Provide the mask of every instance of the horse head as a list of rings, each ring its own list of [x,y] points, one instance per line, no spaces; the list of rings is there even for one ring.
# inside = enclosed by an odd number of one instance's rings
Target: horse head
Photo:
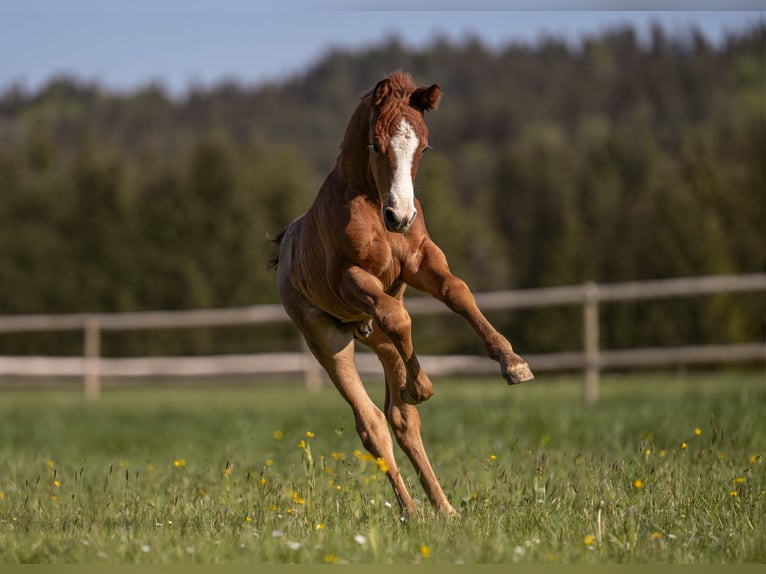
[[[424,117],[424,111],[436,109],[441,95],[440,87],[436,84],[426,87],[415,87],[408,74],[396,72],[378,83],[367,95],[372,113],[370,114],[368,156],[369,168],[380,198],[383,220],[388,231],[403,233],[407,231],[417,216],[414,198],[414,183],[421,157],[428,148],[428,130]]]

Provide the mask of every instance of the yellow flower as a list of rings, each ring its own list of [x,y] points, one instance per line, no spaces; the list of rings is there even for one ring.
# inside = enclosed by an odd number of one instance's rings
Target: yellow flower
[[[686,442],[682,442],[681,445],[681,449],[686,449],[688,446]]]
[[[376,459],[376,463],[380,471],[384,473],[387,473],[389,469],[385,460],[384,459],[380,457]]]
[[[260,480],[260,484],[263,486],[267,484],[267,479],[263,477]]]
[[[0,491],[0,500],[4,500],[5,498],[5,493],[2,491]]]
[[[231,467],[227,467],[224,472],[224,474],[227,478],[231,476],[232,470],[232,468]]]
[[[589,534],[584,537],[583,542],[586,546],[590,546],[593,545],[596,539],[594,535],[590,534]]]
[[[46,465],[50,468],[54,468],[55,466],[55,462],[52,460],[48,460],[46,463]]]
[[[658,532],[653,532],[650,536],[651,539],[656,541],[660,539],[661,538],[661,534]]]
[[[427,559],[430,557],[430,549],[429,547],[425,545],[421,545],[420,548],[420,553],[422,557],[422,558]]]
[[[297,504],[301,505],[305,502],[304,498],[300,497],[299,493],[296,491],[294,491],[293,496],[293,501]]]
[[[738,495],[737,491],[736,490],[732,490],[730,493],[730,496],[733,497],[737,497]]]
[[[267,467],[268,466],[272,466],[273,464],[273,460],[271,459],[266,459],[265,463]]]
[[[651,455],[651,449],[646,449],[644,454],[647,456]]]
[[[308,438],[312,438],[316,435],[312,432],[307,430],[306,435]]]
[[[338,485],[335,486],[336,491],[340,491],[342,490],[342,486],[338,484]]]
[[[743,484],[747,482],[746,478],[744,477],[737,477],[732,481],[738,484]]]
[[[754,454],[750,456],[750,463],[754,463],[758,460],[759,456],[759,455]]]
[[[315,530],[319,531],[320,530],[324,529],[324,524],[322,523],[317,523],[315,526]]]
[[[59,480],[54,480],[53,485],[53,486],[57,488],[60,487],[60,483],[61,484]]]
[[[199,489],[198,494],[200,498],[205,497],[206,495],[206,491],[203,489]]]
[[[326,554],[323,559],[324,562],[329,564],[333,564],[338,562],[338,557],[332,554]]]
[[[275,430],[273,433],[273,438],[276,440],[281,440],[283,437],[284,436],[282,431],[280,430]]]
[[[175,459],[173,463],[174,467],[178,468],[182,468],[186,466],[186,461],[183,459]]]
[[[694,433],[696,436],[700,436],[702,434],[702,430],[700,428],[696,428],[694,429]]]
[[[666,452],[665,450],[661,450],[658,452],[658,456],[661,458],[664,458],[666,454]]]
[[[497,458],[495,454],[491,454],[489,458],[492,462],[493,461],[497,460]]]
[[[332,455],[333,459],[337,460],[341,460],[345,459],[345,454],[343,453],[333,452]]]
[[[57,496],[55,495],[50,495],[50,500],[55,502],[57,500]]]
[[[252,518],[250,516],[246,516],[245,519],[245,521],[249,523],[250,522],[252,522]]]
[[[640,479],[636,479],[633,484],[633,485],[636,489],[640,489],[643,488],[644,484],[642,480]]]
[[[302,449],[306,449],[306,444],[305,440],[301,440],[298,444],[298,447]]]

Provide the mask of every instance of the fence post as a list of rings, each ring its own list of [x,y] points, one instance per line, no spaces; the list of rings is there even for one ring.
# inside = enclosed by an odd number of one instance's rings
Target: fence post
[[[87,400],[95,400],[99,398],[101,385],[100,378],[100,324],[98,319],[94,317],[90,317],[85,320],[84,333],[84,392]]]
[[[305,341],[304,337],[300,337],[302,350],[303,351],[302,362],[304,377],[304,382],[307,390],[313,392],[318,391],[322,383],[321,375],[318,364]]]
[[[584,380],[584,401],[586,406],[594,406],[598,400],[599,395],[600,373],[599,338],[599,292],[598,287],[594,282],[589,282],[584,285],[583,318],[583,330],[585,361]]]

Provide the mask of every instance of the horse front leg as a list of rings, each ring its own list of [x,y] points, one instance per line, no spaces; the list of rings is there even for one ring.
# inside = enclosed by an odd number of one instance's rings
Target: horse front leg
[[[350,304],[373,318],[376,328],[380,328],[391,341],[403,361],[407,374],[406,384],[399,391],[400,397],[404,402],[414,405],[426,400],[433,395],[433,386],[429,378],[421,368],[414,350],[411,333],[411,319],[402,301],[403,289],[393,296],[386,293],[377,278],[358,267],[350,267],[344,274],[341,284],[341,294],[345,302]]]
[[[484,343],[488,356],[500,364],[502,375],[509,384],[517,384],[534,378],[531,370],[525,360],[514,352],[509,341],[495,329],[478,308],[473,295],[465,282],[452,274],[444,254],[433,242],[428,241],[423,247],[421,259],[417,268],[408,272],[404,279],[409,285],[428,293],[444,303],[454,312],[464,317]]]

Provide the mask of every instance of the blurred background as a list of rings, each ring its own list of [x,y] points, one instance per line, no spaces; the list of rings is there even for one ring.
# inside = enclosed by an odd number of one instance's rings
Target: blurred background
[[[57,2],[4,0],[0,14],[0,315],[202,309],[278,302],[274,273],[266,269],[271,246],[267,238],[306,210],[335,160],[343,132],[361,94],[389,72],[403,67],[418,84],[440,83],[444,93],[441,109],[428,115],[433,150],[422,162],[416,187],[432,234],[448,255],[452,268],[476,291],[485,291],[766,271],[766,15],[762,12],[578,12],[540,11],[345,10],[292,1],[271,10],[243,2],[139,2],[113,7],[94,1]],[[766,298],[758,293],[611,305],[602,312],[601,343],[608,348],[762,341]],[[105,334],[101,353],[107,356],[237,353],[299,348],[294,328],[281,326]],[[520,349],[535,353],[583,348],[579,307],[489,315]],[[416,322],[416,343],[422,353],[482,353],[471,330],[454,328],[452,317]],[[0,335],[0,355],[79,354],[83,347],[80,333],[34,333]]]

